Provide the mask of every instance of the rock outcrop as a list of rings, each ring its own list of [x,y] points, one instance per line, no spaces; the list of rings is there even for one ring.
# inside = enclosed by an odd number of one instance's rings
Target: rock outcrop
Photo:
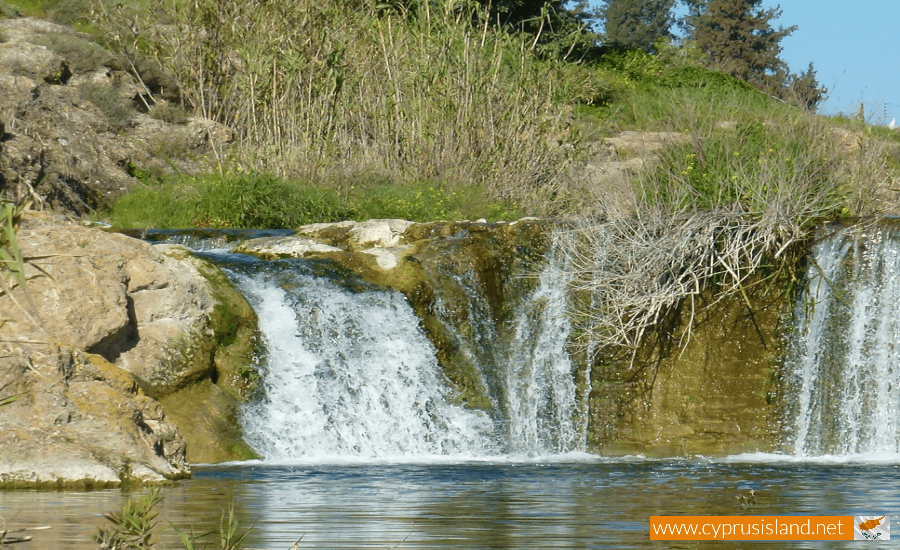
[[[664,148],[689,141],[689,136],[675,132],[624,131],[592,144],[589,157],[585,162],[574,165],[569,171],[569,178],[580,196],[585,197],[585,213],[603,217],[631,216],[635,211],[636,201],[632,180],[641,172],[656,165]]]
[[[177,100],[177,83],[166,81],[164,77],[144,75],[144,87],[118,59],[86,36],[64,26],[33,18],[0,18],[0,197],[16,200],[33,197],[54,210],[81,215],[109,204],[138,184],[135,174],[171,170],[171,165],[184,172],[209,170],[209,165],[192,159],[201,158],[213,148],[224,146],[233,137],[230,130],[210,120],[188,116],[164,99]],[[179,111],[182,117],[170,116]]]
[[[27,293],[18,288],[0,298],[0,399],[12,398],[10,403],[0,408],[0,485],[109,485],[125,481],[156,482],[189,476],[188,461],[218,461],[252,454],[234,432],[237,399],[251,391],[255,375],[250,367],[256,318],[249,306],[217,269],[176,246],[153,246],[129,237],[61,221],[44,214],[30,214],[24,220],[17,236],[24,257],[29,258]],[[193,410],[206,415],[185,417],[183,407],[175,407],[171,416],[159,402],[186,390],[194,394]],[[215,432],[215,417],[230,417],[229,441],[221,442]],[[189,427],[191,438],[185,440],[174,418]],[[229,450],[211,455],[208,448]]]

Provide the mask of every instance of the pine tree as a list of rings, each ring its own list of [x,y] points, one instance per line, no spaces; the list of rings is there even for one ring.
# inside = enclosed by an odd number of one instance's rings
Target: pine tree
[[[800,107],[808,110],[815,111],[819,103],[826,98],[827,89],[821,86],[816,77],[816,73],[813,63],[810,63],[806,71],[797,75],[789,74],[789,80],[786,84],[786,97],[792,101]]]
[[[711,67],[742,79],[762,90],[771,93],[778,91],[789,76],[787,65],[779,58],[782,49],[780,41],[795,30],[797,26],[773,28],[770,23],[781,15],[780,7],[765,10],[760,7],[762,0],[685,0],[691,10],[685,21],[690,38],[707,57]]]
[[[672,13],[676,0],[606,0],[605,5],[600,9],[599,14],[605,25],[604,40],[606,44],[623,47],[641,49],[648,52],[652,52],[656,41],[661,38],[672,38],[671,27],[674,21]]]

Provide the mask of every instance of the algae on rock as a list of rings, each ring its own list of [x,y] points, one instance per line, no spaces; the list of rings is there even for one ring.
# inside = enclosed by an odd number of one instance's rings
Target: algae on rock
[[[786,300],[776,287],[766,287],[749,294],[750,305],[738,299],[699,304],[693,314],[687,304],[672,313],[654,328],[635,357],[601,357],[594,366],[591,385],[589,442],[592,449],[607,455],[639,454],[655,457],[702,455],[720,456],[745,452],[772,452],[778,449],[781,432],[781,407],[778,402],[778,375],[779,325],[784,314]],[[682,347],[681,335],[692,319],[694,324],[690,340]],[[700,298],[709,301],[712,293],[707,290]]]

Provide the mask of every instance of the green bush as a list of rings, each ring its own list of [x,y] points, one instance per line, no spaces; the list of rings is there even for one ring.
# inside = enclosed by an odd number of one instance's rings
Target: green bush
[[[155,105],[149,110],[148,115],[152,118],[173,124],[186,124],[189,119],[188,113],[181,106],[168,103],[160,103]]]
[[[78,86],[78,91],[82,98],[94,104],[106,117],[114,130],[120,130],[126,127],[132,118],[137,114],[128,99],[122,96],[117,88],[102,84],[90,84],[86,83]]]

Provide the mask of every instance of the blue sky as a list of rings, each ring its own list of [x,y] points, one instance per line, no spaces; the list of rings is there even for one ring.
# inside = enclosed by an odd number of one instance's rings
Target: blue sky
[[[796,25],[799,29],[782,41],[783,49],[781,58],[789,64],[793,73],[804,70],[810,61],[814,63],[819,82],[829,89],[828,99],[818,110],[824,114],[855,114],[860,103],[865,103],[867,120],[873,124],[888,124],[894,117],[900,126],[900,0],[785,0],[780,4],[783,13],[777,24],[785,26]],[[779,5],[775,2],[764,2],[765,7]]]
[[[795,74],[804,71],[810,62],[814,63],[819,82],[829,90],[827,99],[819,108],[819,113],[831,115],[840,113],[854,115],[860,103],[865,103],[867,121],[873,124],[887,125],[895,117],[900,127],[900,0],[764,0],[763,5],[766,9],[780,5],[783,13],[775,25],[799,27],[793,34],[782,41],[783,50],[781,56]],[[592,6],[601,4],[600,0],[591,0]]]

